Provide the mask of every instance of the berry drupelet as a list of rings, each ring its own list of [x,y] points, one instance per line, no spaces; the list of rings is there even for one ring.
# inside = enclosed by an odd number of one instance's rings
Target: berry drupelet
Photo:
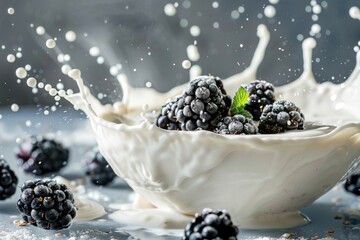
[[[223,240],[237,240],[238,228],[232,223],[230,215],[224,210],[214,211],[210,209],[204,209],[200,214],[196,214],[192,221],[186,225],[183,240],[200,240],[205,239],[212,240],[210,239]]]
[[[97,147],[91,151],[87,154],[84,160],[85,170],[86,175],[90,178],[91,182],[96,185],[106,185],[111,182],[113,181],[116,176],[115,172],[113,170],[99,151]]]
[[[11,197],[16,191],[18,181],[17,177],[8,164],[6,160],[2,159],[0,159],[0,200],[4,200]]]
[[[19,145],[16,151],[16,155],[19,161],[19,165],[23,168],[25,172],[31,173],[35,175],[44,175],[50,173],[55,173],[67,165],[69,156],[69,150],[60,143],[43,137],[37,136],[31,136],[30,138],[26,139],[26,141]]]
[[[360,196],[360,174],[354,174],[350,176],[345,180],[344,187],[346,191],[358,196]]]
[[[73,220],[76,215],[76,209],[74,205],[74,200],[73,195],[64,184],[59,184],[53,180],[39,180],[41,179],[32,181],[30,180],[24,183],[21,188],[22,193],[17,203],[17,207],[22,214],[23,220],[35,226],[46,229],[59,230],[67,228],[71,226]]]
[[[249,111],[252,115],[254,120],[259,120],[262,112],[265,107],[266,106],[273,103],[275,100],[274,90],[274,86],[270,83],[267,82],[263,80],[255,80],[253,81],[252,81],[248,84],[243,86],[247,91],[249,95],[249,98],[245,106],[245,110]]]
[[[265,134],[272,134],[281,133],[290,130],[303,129],[305,119],[299,108],[293,103],[289,101],[285,100],[278,100],[272,104],[268,105],[264,108],[263,112],[260,118],[258,129],[260,133]]]
[[[224,118],[219,122],[216,130],[215,131],[216,133],[225,134],[257,134],[257,128],[253,121],[251,119],[245,118],[242,114],[238,114],[233,116],[227,116]]]
[[[169,102],[162,106],[161,110],[156,119],[155,118],[155,123],[158,127],[169,130],[179,130],[180,128],[180,123],[177,121],[175,111],[177,108],[177,102],[181,97],[176,98],[176,99]]]

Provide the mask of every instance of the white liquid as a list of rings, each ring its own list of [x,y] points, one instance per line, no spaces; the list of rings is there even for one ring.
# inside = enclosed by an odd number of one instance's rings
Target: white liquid
[[[48,39],[46,42],[46,47],[50,49],[54,48],[56,46],[56,42],[52,39]]]
[[[41,26],[38,26],[36,29],[36,33],[39,35],[44,35],[45,33],[45,28]]]
[[[67,33],[66,31],[65,38],[68,42],[73,42],[75,41],[77,37],[75,32],[73,31],[68,31]]]
[[[191,27],[190,30],[190,34],[194,37],[196,37],[200,35],[201,31],[199,27],[195,25]]]
[[[9,13],[7,14],[13,15],[15,12],[14,8],[8,8],[7,12]]]
[[[358,7],[354,6],[349,9],[349,14],[351,18],[360,20],[360,9]]]
[[[100,52],[100,49],[97,47],[91,47],[89,50],[89,54],[94,57],[95,57],[99,56]]]
[[[360,100],[360,53],[357,57],[357,66],[347,81],[342,86],[329,83],[317,84],[312,73],[312,50],[316,45],[316,41],[310,38],[303,41],[304,71],[299,79],[276,90],[277,98],[283,98],[295,102],[305,114],[308,123],[305,131],[294,131],[283,134],[242,136],[219,135],[208,131],[187,132],[177,131],[168,131],[158,128],[142,113],[144,104],[150,109],[159,109],[168,99],[180,94],[186,85],[179,86],[163,94],[147,88],[136,89],[130,86],[125,75],[117,76],[123,90],[123,100],[113,105],[103,105],[94,97],[83,83],[80,71],[75,69],[69,72],[69,76],[77,82],[80,92],[66,97],[75,107],[84,111],[89,118],[96,136],[100,151],[117,174],[124,179],[141,197],[129,208],[112,214],[112,218],[122,222],[135,222],[143,226],[164,226],[164,220],[182,228],[184,223],[179,220],[179,214],[190,216],[206,207],[217,209],[226,209],[231,213],[234,222],[244,228],[263,228],[292,227],[306,223],[307,219],[298,213],[298,209],[311,203],[335,184],[345,173],[351,164],[360,154],[360,115],[357,104]],[[259,25],[257,34],[260,38],[259,44],[249,67],[243,72],[223,81],[228,94],[233,95],[240,84],[256,79],[256,71],[262,60],[269,40],[269,33],[264,25]],[[158,209],[141,210],[141,208],[154,206]],[[175,214],[168,214],[170,209]],[[128,156],[132,156],[130,164]]]
[[[37,83],[37,80],[35,78],[31,77],[27,79],[27,85],[32,88],[36,87]]]
[[[23,79],[27,76],[27,72],[25,68],[21,67],[20,67],[16,69],[16,73],[15,71],[17,77],[21,79]]]
[[[264,11],[264,15],[269,18],[273,18],[276,14],[276,10],[274,6],[270,5],[269,5],[265,7]]]
[[[176,9],[174,5],[170,3],[169,3],[165,5],[164,10],[164,11],[167,16],[174,16],[176,13]]]
[[[9,63],[13,63],[15,60],[16,59],[14,55],[13,54],[9,54],[8,56],[7,54],[7,60]]]
[[[16,104],[12,104],[11,107],[11,111],[16,112],[19,110],[19,106]]]

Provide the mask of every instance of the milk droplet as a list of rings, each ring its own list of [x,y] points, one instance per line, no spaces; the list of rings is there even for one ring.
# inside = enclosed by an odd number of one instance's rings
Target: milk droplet
[[[57,57],[57,61],[60,63],[63,63],[64,61],[64,54],[60,53]]]
[[[164,7],[164,11],[167,16],[174,16],[176,13],[176,9],[174,5],[170,3],[166,4]]]
[[[21,58],[22,57],[22,53],[21,52],[17,52],[16,55],[17,58]]]
[[[191,66],[191,62],[188,60],[184,60],[182,63],[182,67],[185,69],[189,69]]]
[[[109,69],[111,75],[114,76],[116,76],[118,74],[119,70],[117,67],[118,66],[114,66],[110,67],[110,71]]]
[[[216,9],[217,8],[219,7],[219,3],[215,1],[212,3],[212,7]]]
[[[360,9],[358,7],[354,6],[349,9],[349,14],[351,18],[356,19],[360,19]]]
[[[318,24],[313,24],[311,27],[311,32],[314,34],[316,34],[320,32],[321,30],[321,26]]]
[[[192,61],[198,61],[200,58],[200,54],[199,54],[197,46],[193,45],[189,45],[187,48],[187,54],[188,58]]]
[[[274,6],[270,5],[269,5],[265,7],[264,11],[264,15],[269,18],[273,18],[276,14],[276,10]]]
[[[64,89],[64,84],[60,82],[58,84],[57,82],[56,89],[60,90]]]
[[[36,87],[37,83],[37,80],[35,78],[31,77],[27,79],[27,85],[32,88]]]
[[[26,126],[29,127],[32,125],[32,122],[29,120],[28,119],[25,123]]]
[[[318,5],[314,5],[312,9],[313,13],[318,14],[320,14],[322,9],[321,10],[321,6],[317,4]]]
[[[27,76],[27,72],[25,68],[21,67],[20,67],[16,69],[16,73],[15,71],[17,77],[21,79],[23,79]]]
[[[234,19],[238,19],[240,17],[240,13],[236,10],[233,10],[231,13],[231,18]]]
[[[76,36],[77,37],[75,32],[73,31],[68,31],[67,33],[66,31],[65,38],[68,42],[74,42],[76,40]]]
[[[153,87],[152,86],[152,83],[150,82],[146,82],[145,86],[149,88]]]
[[[103,64],[105,60],[104,59],[104,58],[100,56],[100,57],[97,58],[97,63],[99,64]]]
[[[60,97],[64,97],[66,94],[65,90],[61,90],[57,92],[59,93],[58,94]]]
[[[201,67],[199,65],[195,65],[191,67],[190,70],[190,79],[194,79],[199,76],[201,75],[202,71]]]
[[[94,57],[98,56],[100,53],[100,49],[97,47],[91,47],[89,50],[89,54]]]
[[[195,37],[199,36],[201,31],[199,27],[195,25],[191,27],[190,30],[190,34],[194,37]]]
[[[50,91],[51,88],[52,90],[52,86],[50,84],[46,84],[44,89],[46,90],[44,91]]]
[[[57,94],[57,90],[55,88],[51,88],[49,91],[49,95],[52,96],[58,95]]]
[[[14,8],[10,7],[9,9],[8,7],[8,11],[7,9],[8,14],[13,15],[15,12]]]
[[[44,35],[45,33],[45,28],[41,26],[38,26],[36,29],[36,33],[39,35]]]
[[[11,111],[16,112],[19,110],[19,106],[18,105],[14,103],[14,104],[11,105]]]
[[[64,57],[64,61],[70,61],[71,57],[69,54],[65,54]]]
[[[32,67],[30,66],[32,65],[27,64],[26,66],[25,64],[25,69],[28,71],[30,71]]]
[[[50,49],[54,48],[56,46],[56,42],[52,39],[48,39],[46,42],[46,47]]]
[[[278,0],[269,0],[269,3],[274,4],[276,4],[280,1]]]
[[[62,73],[66,75],[70,72],[69,71],[73,70],[72,69],[69,65],[66,64],[62,66],[61,69]]]
[[[72,89],[68,89],[66,92],[67,95],[72,95],[73,94],[73,90]]]
[[[44,88],[44,83],[43,82],[39,82],[38,84],[38,88],[41,88],[39,89]]]
[[[16,59],[14,55],[13,54],[9,54],[8,56],[7,54],[7,60],[9,63],[13,63],[15,60]]]

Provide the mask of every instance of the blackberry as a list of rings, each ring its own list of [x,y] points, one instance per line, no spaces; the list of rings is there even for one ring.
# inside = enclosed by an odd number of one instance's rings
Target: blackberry
[[[160,113],[158,115],[155,120],[155,123],[158,127],[169,130],[179,130],[180,128],[180,123],[176,120],[176,116],[175,111],[177,108],[177,101],[182,97],[179,97],[174,100],[173,100],[162,106]]]
[[[98,185],[106,185],[111,182],[113,181],[116,176],[115,172],[113,170],[99,151],[97,147],[96,147],[86,155],[84,162],[85,166],[85,172],[87,176],[89,176],[92,183]]]
[[[198,240],[207,239],[212,240],[210,239],[223,240],[237,240],[238,228],[232,223],[230,215],[224,210],[220,210],[214,211],[210,209],[204,209],[200,214],[196,214],[190,223],[187,224],[185,228],[183,240]]]
[[[219,122],[215,131],[216,133],[225,134],[256,134],[257,132],[257,128],[252,120],[244,117],[243,115],[239,114],[231,117],[232,116],[227,116],[220,122]]]
[[[299,108],[293,103],[289,101],[285,100],[278,100],[272,104],[268,105],[264,108],[263,112],[260,118],[258,129],[260,133],[265,134],[274,134],[284,132],[288,130],[303,129],[305,119],[303,114],[301,113]]]
[[[76,209],[74,205],[74,200],[73,195],[65,184],[59,184],[53,180],[42,180],[38,179],[33,181],[31,180],[27,181],[22,185],[20,198],[17,203],[17,207],[22,214],[22,218],[27,222],[35,226],[46,229],[58,230],[70,227],[74,218],[76,215]]]
[[[275,100],[274,90],[274,86],[272,84],[262,80],[256,80],[252,81],[248,84],[243,86],[247,91],[249,94],[249,98],[245,106],[245,110],[249,111],[252,115],[254,120],[259,120],[262,112],[265,107],[266,106],[273,103]]]
[[[60,143],[43,137],[37,136],[30,136],[24,143],[20,144],[16,150],[16,155],[18,159],[19,165],[23,168],[25,172],[31,173],[35,175],[41,175],[58,172],[59,170],[67,165],[69,156],[69,150]]]
[[[11,169],[6,160],[2,159],[0,159],[0,200],[4,200],[11,197],[16,191],[17,183],[18,183],[18,179],[14,172]]]
[[[360,174],[354,174],[352,175],[346,179],[345,184],[344,182],[344,187],[346,191],[356,195],[359,196],[360,196]]]

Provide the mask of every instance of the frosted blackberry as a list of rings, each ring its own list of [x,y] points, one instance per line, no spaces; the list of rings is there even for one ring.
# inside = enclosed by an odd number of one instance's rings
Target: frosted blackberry
[[[175,111],[177,107],[177,102],[181,97],[176,98],[176,99],[169,102],[163,106],[162,107],[160,112],[156,118],[155,121],[155,125],[156,125],[161,128],[169,130],[179,130],[180,128],[180,124],[177,120],[176,118]]]
[[[222,81],[218,77],[208,76],[200,76],[190,82],[185,90],[182,98],[177,101],[177,107],[175,111],[177,121],[180,122],[181,130],[187,131],[200,130],[214,130],[221,119],[228,114],[231,104],[231,98],[226,93],[223,87]]]
[[[8,164],[6,160],[2,159],[0,159],[0,200],[4,200],[11,197],[16,191],[18,181],[17,177]]]
[[[344,182],[344,187],[346,191],[356,195],[359,196],[360,196],[360,174],[354,174],[352,175],[346,179],[345,184]]]
[[[238,228],[232,223],[230,215],[224,210],[214,211],[210,209],[204,209],[200,214],[196,214],[190,223],[187,224],[185,228],[183,240],[200,240],[205,239],[212,240],[210,239],[223,240],[237,240]]]
[[[113,170],[99,151],[97,147],[91,151],[87,154],[84,160],[85,168],[85,172],[87,176],[89,176],[90,179],[93,184],[100,185],[106,185],[111,182],[113,181],[116,176],[115,172]]]
[[[41,175],[58,172],[59,170],[67,165],[69,156],[69,150],[59,143],[54,140],[52,140],[38,136],[33,136],[28,138],[24,143],[20,144],[16,150],[16,155],[18,159],[19,165],[23,168],[25,172],[31,173],[35,175]]]
[[[22,214],[24,221],[41,228],[48,229],[58,230],[67,228],[71,226],[73,220],[76,215],[76,209],[74,205],[74,200],[73,195],[64,184],[60,184],[53,180],[31,180],[27,181],[22,185],[20,198],[17,203],[17,207]]]
[[[216,132],[222,134],[256,134],[257,132],[257,128],[253,121],[250,119],[246,118],[242,115],[238,114],[239,115],[230,116],[226,116],[223,120],[219,122],[215,131]]]
[[[272,84],[262,80],[255,80],[248,83],[250,84],[244,85],[244,88],[248,91],[249,95],[249,98],[245,106],[245,110],[249,111],[252,115],[254,120],[259,120],[262,112],[265,106],[271,104],[275,101],[274,88]]]
[[[272,134],[281,133],[290,130],[299,129],[303,129],[305,119],[299,108],[293,103],[289,101],[283,100],[278,100],[272,104],[268,105],[264,108],[263,112],[260,118],[258,129],[260,133],[265,134]]]

